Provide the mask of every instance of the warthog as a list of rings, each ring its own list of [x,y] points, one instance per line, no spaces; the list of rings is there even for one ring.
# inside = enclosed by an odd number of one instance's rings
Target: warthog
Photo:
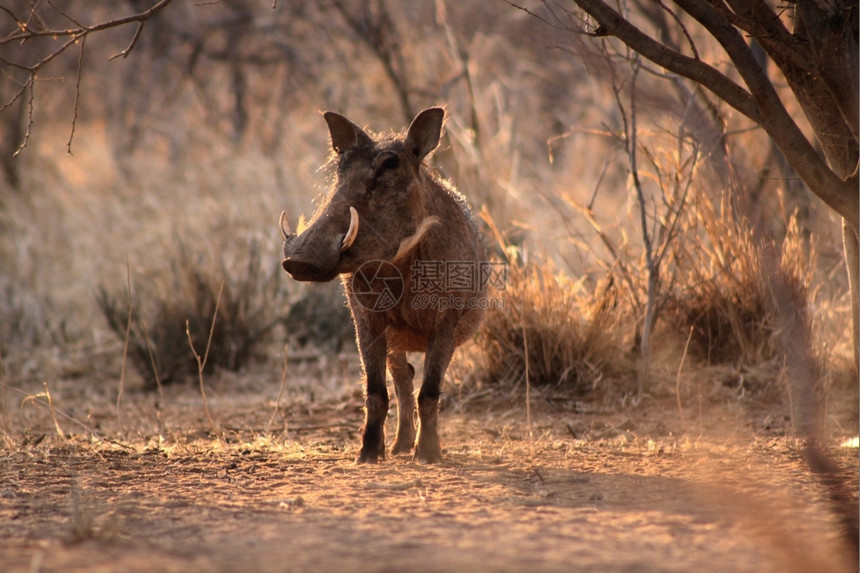
[[[423,163],[424,158],[439,145],[445,110],[432,107],[419,113],[403,135],[372,136],[343,116],[329,111],[323,115],[330,132],[336,175],[334,186],[305,228],[292,233],[283,212],[279,223],[285,240],[283,267],[295,280],[324,282],[341,275],[354,323],[365,379],[365,419],[358,462],[376,462],[385,457],[384,424],[390,403],[386,383],[386,363],[393,379],[398,409],[398,428],[392,454],[414,450],[414,459],[438,463],[442,456],[436,421],[441,384],[455,348],[471,337],[478,327],[486,301],[485,285],[480,273],[487,260],[486,250],[464,198]],[[414,369],[407,361],[407,352],[425,352],[424,377],[417,399],[419,423],[415,440],[413,379]]]

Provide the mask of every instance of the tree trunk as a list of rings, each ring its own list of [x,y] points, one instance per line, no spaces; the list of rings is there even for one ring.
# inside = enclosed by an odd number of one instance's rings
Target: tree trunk
[[[843,239],[846,263],[848,271],[852,316],[852,326],[854,350],[855,379],[860,375],[860,303],[860,289],[857,288],[860,281],[860,243],[858,243],[858,230],[852,227],[843,218]]]

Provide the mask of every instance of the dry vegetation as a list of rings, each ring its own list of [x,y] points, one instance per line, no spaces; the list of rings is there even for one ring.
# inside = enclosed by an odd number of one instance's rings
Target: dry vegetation
[[[490,311],[476,338],[476,345],[480,348],[477,372],[483,385],[523,388],[526,381],[535,386],[550,386],[561,390],[572,397],[580,397],[598,390],[614,390],[618,396],[631,389],[626,385],[635,375],[630,339],[623,326],[625,314],[618,306],[618,295],[610,279],[604,280],[593,293],[556,269],[551,260],[539,260],[510,266],[504,297],[504,308]]]
[[[714,479],[714,467],[686,472],[684,463],[720,456],[715,445],[697,446],[699,438],[744,430],[750,440],[775,439],[795,462],[793,395],[778,342],[780,327],[761,252],[773,244],[809,338],[818,379],[819,417],[828,445],[857,434],[857,386],[851,355],[848,296],[836,217],[792,182],[763,134],[721,108],[728,136],[725,157],[708,150],[678,100],[651,78],[641,82],[638,145],[650,229],[663,228],[664,256],[648,365],[641,354],[648,271],[625,137],[626,63],[610,69],[599,52],[583,59],[581,41],[501,2],[392,2],[301,2],[177,3],[146,28],[128,59],[106,60],[126,47],[131,30],[112,30],[88,39],[79,106],[73,111],[76,54],[57,60],[52,75],[36,84],[33,130],[21,155],[3,162],[18,175],[0,177],[0,448],[10,473],[0,476],[0,496],[22,496],[28,463],[58,456],[157,456],[193,467],[200,459],[250,472],[251,458],[274,463],[349,459],[358,423],[358,368],[349,319],[339,288],[298,286],[280,270],[281,240],[275,221],[283,209],[295,220],[326,188],[327,133],[318,110],[335,109],[372,126],[396,128],[425,104],[447,106],[447,135],[432,161],[480,210],[489,246],[509,268],[501,307],[491,311],[473,343],[459,350],[449,374],[446,427],[477,419],[446,453],[476,475],[501,462],[512,474],[504,487],[556,491],[553,508],[577,505],[560,491],[586,476],[567,476],[544,488],[540,451],[556,472],[577,463],[577,448],[593,457],[589,470],[603,474],[597,456],[670,454],[672,471],[685,480]],[[33,531],[79,543],[106,539],[108,530],[146,531],[140,505],[125,526],[104,523],[118,517],[105,509],[89,515],[78,478],[45,473],[68,487],[69,525],[58,534],[50,523],[26,521]],[[217,429],[208,425],[194,385],[198,368],[188,338],[200,354],[211,344],[205,375]],[[425,471],[395,460],[393,490],[437,482]],[[124,7],[70,1],[68,10],[95,20],[116,16]],[[543,419],[544,437],[511,446],[510,432],[532,432],[531,418]],[[26,121],[26,100],[0,114],[5,125]],[[261,502],[288,512],[299,511],[294,498]],[[804,495],[824,496],[806,476],[798,484]],[[740,565],[738,570],[780,570],[761,565],[760,556]],[[383,483],[386,477],[356,470],[356,478]],[[659,475],[659,457],[647,457],[651,474]],[[6,77],[0,94],[6,99],[15,82]],[[0,34],[8,33],[9,19],[0,12]],[[323,488],[329,468],[314,467]],[[65,150],[76,113],[70,155]],[[693,520],[690,531],[708,536]],[[63,19],[46,7],[46,18]]]

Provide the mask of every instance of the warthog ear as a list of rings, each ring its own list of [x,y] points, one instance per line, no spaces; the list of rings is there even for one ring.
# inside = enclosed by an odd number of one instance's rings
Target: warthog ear
[[[417,115],[410,125],[407,133],[406,144],[419,161],[436,148],[439,144],[444,116],[444,109],[436,107],[424,110]]]
[[[335,152],[340,153],[347,151],[359,143],[371,142],[369,136],[359,127],[340,114],[333,112],[325,112],[323,116],[329,128],[332,146]]]

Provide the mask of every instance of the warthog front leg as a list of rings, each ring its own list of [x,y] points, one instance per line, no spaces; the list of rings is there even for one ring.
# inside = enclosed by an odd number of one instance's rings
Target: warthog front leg
[[[396,454],[411,451],[413,447],[415,438],[414,419],[415,399],[413,393],[413,385],[414,369],[407,361],[406,352],[395,351],[388,354],[388,367],[393,379],[398,408],[398,428],[395,443],[392,449],[392,454]]]
[[[415,446],[414,459],[431,463],[441,462],[441,447],[437,429],[438,405],[443,377],[451,360],[455,346],[454,337],[454,329],[456,322],[452,320],[447,324],[441,325],[429,342],[426,353],[424,379],[419,393],[418,400],[419,425],[418,438]]]
[[[385,375],[386,359],[386,344],[385,337],[381,335],[373,336],[359,326],[358,331],[359,348],[365,373],[365,421],[362,431],[362,444],[360,452],[356,460],[357,463],[376,463],[380,458],[385,459],[384,440],[384,424],[389,405],[389,397],[386,385]]]

